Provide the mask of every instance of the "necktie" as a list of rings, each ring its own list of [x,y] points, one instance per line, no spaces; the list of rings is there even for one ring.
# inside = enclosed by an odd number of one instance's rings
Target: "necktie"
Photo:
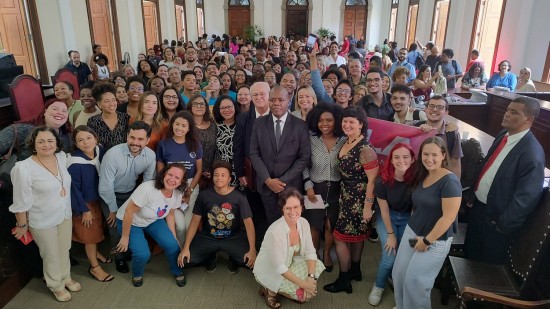
[[[478,179],[476,183],[475,190],[476,191],[477,191],[479,184],[480,181],[484,175],[494,162],[499,154],[507,143],[508,135],[505,135],[498,146],[497,147],[494,152],[488,160],[484,167],[483,168]]]
[[[275,134],[275,138],[277,150],[279,147],[279,143],[281,135],[281,121],[282,120],[278,119],[276,121]]]

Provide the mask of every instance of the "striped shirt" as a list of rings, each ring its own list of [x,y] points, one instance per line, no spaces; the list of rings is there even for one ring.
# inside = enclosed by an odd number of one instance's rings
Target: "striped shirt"
[[[310,138],[311,144],[311,167],[305,169],[303,173],[305,191],[306,190],[313,187],[313,183],[318,183],[326,181],[340,181],[341,175],[338,169],[337,161],[338,159],[338,154],[345,142],[346,138],[339,138],[333,148],[329,152],[321,137],[312,135]]]

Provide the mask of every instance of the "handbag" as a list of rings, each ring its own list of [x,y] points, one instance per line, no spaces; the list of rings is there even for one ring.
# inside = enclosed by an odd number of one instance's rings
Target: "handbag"
[[[10,190],[13,186],[11,180],[11,176],[10,174],[17,161],[17,155],[20,151],[18,136],[17,131],[17,127],[14,123],[12,126],[14,131],[14,138],[11,146],[8,152],[1,158],[0,167],[0,190]],[[17,154],[13,152],[14,147],[17,147]]]

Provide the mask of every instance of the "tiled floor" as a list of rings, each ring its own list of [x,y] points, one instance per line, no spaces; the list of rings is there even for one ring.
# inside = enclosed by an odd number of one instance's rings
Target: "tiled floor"
[[[75,250],[80,265],[72,268],[73,278],[82,284],[83,290],[73,294],[73,299],[67,303],[58,303],[40,279],[34,279],[4,308],[133,308],[195,308],[266,308],[262,298],[258,295],[259,285],[255,282],[252,272],[241,268],[238,274],[232,275],[226,270],[227,260],[225,254],[218,254],[218,269],[212,274],[206,273],[203,268],[194,268],[186,271],[188,282],[186,286],[181,288],[176,285],[168,270],[167,263],[163,255],[154,256],[146,268],[143,287],[136,288],[131,285],[130,275],[117,273],[112,263],[104,268],[116,277],[112,282],[104,283],[93,280],[87,272],[88,264],[83,254]],[[330,273],[323,273],[319,280],[319,295],[309,303],[299,305],[289,300],[280,298],[284,308],[374,308],[368,304],[367,299],[376,274],[376,265],[380,257],[380,245],[366,242],[362,262],[363,282],[353,282],[354,293],[350,294],[341,293],[331,294],[322,290],[322,286],[336,279],[338,271],[334,270]],[[390,309],[394,306],[393,293],[390,287],[384,293],[382,302],[377,308]],[[449,306],[441,306],[440,301],[439,290],[434,289],[432,293],[432,308],[455,308],[456,299],[451,299]]]

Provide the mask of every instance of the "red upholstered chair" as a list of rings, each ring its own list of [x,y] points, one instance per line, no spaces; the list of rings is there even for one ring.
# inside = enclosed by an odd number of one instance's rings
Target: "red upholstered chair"
[[[54,85],[59,81],[65,81],[71,83],[74,88],[73,97],[73,99],[78,100],[80,99],[80,94],[78,80],[76,73],[66,68],[61,68],[63,69],[58,70],[55,75],[50,78],[52,78],[52,82]]]
[[[42,91],[41,82],[30,75],[23,74],[16,77],[9,86],[10,99],[16,115],[17,120],[28,121],[35,119],[44,111],[44,96]]]

